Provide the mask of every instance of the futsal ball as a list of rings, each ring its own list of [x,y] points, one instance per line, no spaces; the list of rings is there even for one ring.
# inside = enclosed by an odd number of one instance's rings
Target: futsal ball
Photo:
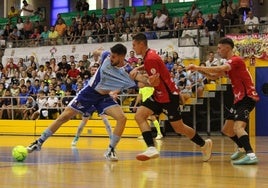
[[[28,152],[26,147],[19,145],[17,146],[15,146],[12,151],[12,155],[13,159],[19,162],[23,162],[26,158],[28,156]]]

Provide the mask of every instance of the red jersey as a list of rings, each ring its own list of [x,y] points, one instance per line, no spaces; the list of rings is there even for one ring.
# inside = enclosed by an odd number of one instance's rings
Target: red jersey
[[[148,75],[150,76],[154,74],[159,73],[160,77],[160,84],[153,89],[155,89],[153,95],[155,100],[160,103],[165,103],[170,102],[169,95],[171,93],[175,92],[179,93],[179,90],[171,77],[169,72],[160,56],[156,53],[156,51],[149,49],[146,54],[144,58],[144,68]]]
[[[247,68],[245,63],[241,58],[237,56],[234,56],[226,62],[231,66],[231,70],[227,72],[228,75],[231,81],[232,85],[233,92],[234,96],[234,104],[241,100],[246,96],[250,97],[251,98],[256,101],[260,100],[259,99],[259,97],[256,91],[255,86],[253,82],[252,78]]]

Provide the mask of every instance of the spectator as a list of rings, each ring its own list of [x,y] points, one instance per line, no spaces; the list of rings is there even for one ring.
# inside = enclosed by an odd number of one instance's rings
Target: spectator
[[[225,26],[230,26],[231,24],[231,16],[228,14],[227,13],[225,9],[221,9],[218,15],[218,20],[220,28],[220,37],[226,36],[224,35],[229,32],[228,31],[229,28],[225,28]]]
[[[52,67],[48,67],[47,71],[46,71],[44,76],[46,75],[50,78],[48,79],[56,78],[56,74],[52,69]],[[46,77],[44,77],[44,78],[45,78]]]
[[[128,62],[130,65],[135,67],[136,66],[138,62],[138,58],[136,56],[135,58],[135,53],[132,49],[129,53],[130,58],[129,56],[128,61]]]
[[[3,32],[3,36],[2,34],[4,40],[7,40],[10,35],[13,31],[13,29],[12,29],[10,24],[6,24],[6,26]]]
[[[35,101],[30,95],[27,99],[25,106],[24,104],[24,109],[22,109],[22,119],[25,120],[30,120],[32,115],[38,108],[38,106]]]
[[[12,33],[10,33],[9,38],[9,40],[13,42],[17,48],[19,45],[19,43],[18,43],[21,38],[21,34],[19,30],[18,31],[17,27],[14,27]]]
[[[121,8],[120,9],[120,17],[122,17],[125,21],[126,19],[126,18],[130,17],[130,15],[127,11],[126,13],[126,9],[123,7]]]
[[[76,8],[76,11],[80,12],[82,9],[82,0],[77,0],[75,8]]]
[[[66,107],[74,97],[72,96],[71,95],[71,90],[67,90],[65,93],[65,96],[63,97],[61,102],[62,106],[62,107]]]
[[[195,19],[197,16],[200,10],[197,8],[196,3],[192,3],[190,10],[188,12],[190,18]]]
[[[17,17],[21,14],[20,13],[17,9],[16,10],[14,6],[12,6],[11,5],[10,10],[8,13],[8,18],[10,19],[16,17]]]
[[[46,99],[45,92],[42,90],[40,90],[37,95],[36,103],[38,107],[38,110],[37,110],[32,114],[31,118],[32,120],[36,120],[39,116],[41,113],[41,112],[45,107],[46,101],[47,103],[47,97]],[[42,118],[40,119],[45,119],[43,118]]]
[[[75,30],[73,26],[68,26],[67,25],[66,30],[64,37],[64,44],[73,44],[75,40]]]
[[[48,66],[45,67],[45,71],[47,71],[48,67],[51,67],[52,68],[52,72],[57,72],[59,68],[56,62],[56,59],[55,58],[51,58],[49,62],[48,61]],[[62,56],[65,57],[66,59],[66,56]]]
[[[166,28],[167,19],[168,19],[167,15],[163,14],[161,10],[159,9],[157,9],[156,13],[156,17],[154,19],[153,24],[154,30],[165,30]]]
[[[205,24],[205,28],[206,32],[209,37],[209,43],[210,45],[214,45],[215,44],[215,40],[218,34],[219,30],[219,24],[217,20],[213,18],[213,14],[208,14],[208,19]]]
[[[29,95],[27,88],[27,86],[26,85],[22,85],[20,89],[20,91],[18,95],[18,99],[17,108],[19,109],[15,110],[15,119],[22,119],[23,115],[22,113],[23,113],[27,100],[27,99]]]
[[[29,17],[26,17],[23,27],[23,31],[25,39],[29,39],[30,35],[32,34],[33,30],[34,26],[33,28],[33,23],[31,22]]]
[[[240,23],[244,23],[242,22],[245,21],[246,18],[245,18],[248,13],[250,10],[250,0],[239,0],[238,3],[238,8],[240,19]]]
[[[169,71],[170,72],[171,72],[174,66],[174,64],[173,57],[169,55],[167,58],[167,63],[165,64],[166,66]]]
[[[206,66],[208,67],[215,66],[219,66],[220,64],[219,60],[216,58],[215,59],[215,55],[213,51],[210,51],[208,57],[208,59],[205,63]]]
[[[3,94],[3,98],[4,97],[0,102],[0,107],[1,105],[0,112],[0,118],[3,119],[11,119],[12,117],[12,108],[13,104],[11,96],[11,92],[9,88],[7,88]]]
[[[24,25],[23,21],[21,17],[18,17],[17,20],[16,26],[17,28],[20,32],[22,36],[23,39],[24,37]]]
[[[81,0],[81,11],[88,11],[89,9],[89,4],[85,1],[87,0]]]
[[[60,18],[62,22],[63,23],[65,24],[66,23],[64,19],[62,17],[60,13],[59,14],[58,12],[57,17],[55,24],[52,26],[56,26],[59,22]]]
[[[153,40],[158,38],[155,31],[152,31],[150,26],[148,25],[145,26],[145,30],[144,34],[145,34],[147,39],[149,40]]]
[[[151,20],[153,20],[153,13],[151,9],[151,6],[146,6],[145,17],[148,21]]]
[[[29,3],[25,0],[23,0],[23,6],[21,10],[22,12],[22,16],[32,16],[33,15],[34,9],[32,5],[28,4]]]
[[[102,11],[102,13],[100,17],[106,17],[107,20],[112,20],[113,18],[109,13],[108,15],[107,8],[103,8]]]
[[[60,17],[58,20],[58,22],[55,26],[55,28],[54,28],[57,33],[58,33],[57,42],[58,44],[62,44],[63,42],[63,38],[65,34],[66,28],[67,26],[66,25]]]
[[[131,9],[130,17],[129,17],[131,22],[133,23],[137,21],[138,21],[139,15],[139,13],[137,13],[137,10],[135,6],[132,6]]]
[[[83,28],[82,24],[78,24],[78,27],[76,31],[75,32],[75,41],[73,41],[77,44],[84,43],[86,43],[85,32]]]
[[[44,21],[45,17],[44,13],[41,9],[41,7],[38,7],[34,12],[33,14],[37,16],[39,16],[40,20],[40,21]],[[42,32],[42,31],[41,30],[41,32]]]
[[[199,11],[198,15],[197,13],[196,21],[194,22],[196,22],[199,29],[204,29],[205,27],[205,22],[206,22],[204,18],[203,19],[203,15],[201,11]]]
[[[88,59],[88,55],[85,55],[85,53],[82,57],[83,65],[85,68],[85,70],[89,70],[88,69],[90,65],[90,61]]]
[[[11,78],[15,77],[15,72],[19,71],[18,70],[18,68],[16,64],[14,64],[14,62],[13,58],[9,58],[9,59],[6,65],[5,70],[6,75],[5,75],[6,77],[11,79]]]
[[[100,57],[97,53],[93,53],[93,55],[90,59],[89,62],[90,60],[90,67],[96,65],[96,64],[100,65]]]
[[[30,45],[37,46],[39,46],[40,37],[40,33],[38,29],[39,28],[34,28],[34,30],[32,34],[30,35],[29,39],[31,39]]]
[[[76,66],[75,63],[71,63],[71,69],[68,71],[67,76],[69,79],[70,77],[73,82],[76,82],[78,75],[79,77],[80,72],[77,68],[76,70]]]
[[[249,11],[248,14],[248,16],[245,21],[245,29],[246,33],[258,33],[259,31],[258,27],[259,21],[258,17],[254,16],[252,11]]]
[[[57,41],[59,37],[59,35],[57,31],[56,32],[54,26],[51,26],[50,29],[49,36],[48,37],[51,45],[57,45]]]
[[[44,26],[44,30],[40,35],[40,44],[43,45],[49,45],[49,31],[47,26]]]

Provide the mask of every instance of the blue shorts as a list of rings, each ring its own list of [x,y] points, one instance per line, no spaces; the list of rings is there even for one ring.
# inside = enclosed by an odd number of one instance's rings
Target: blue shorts
[[[83,114],[84,117],[86,117],[90,116],[96,109],[99,114],[104,114],[104,111],[109,108],[113,106],[118,105],[118,103],[111,98],[110,95],[103,95],[99,93],[89,86],[88,86],[84,88],[83,88],[74,99],[70,102],[68,106],[82,114]]]

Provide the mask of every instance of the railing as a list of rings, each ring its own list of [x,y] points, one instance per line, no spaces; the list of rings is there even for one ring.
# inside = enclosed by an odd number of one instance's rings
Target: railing
[[[12,97],[7,96],[5,97],[0,97],[0,102],[1,106],[0,113],[0,119],[4,119],[4,118],[3,117],[4,114],[8,113],[10,117],[6,118],[5,119],[12,119],[12,120],[16,119],[16,114],[17,116],[19,112],[22,116],[18,119],[24,119],[22,118],[24,114],[21,114],[26,110],[34,110],[32,113],[39,110],[41,115],[42,111],[46,111],[45,114],[49,113],[47,111],[51,109],[55,109],[58,113],[61,113],[66,107],[67,106],[62,103],[62,99],[65,97],[69,97],[72,98],[76,96],[64,96],[62,97],[56,96],[59,100],[59,102],[53,107],[43,106],[42,109],[38,109],[35,105],[30,107],[29,108],[26,104],[20,105],[18,105],[18,98],[26,100],[25,99],[29,100],[29,98],[36,103],[36,101],[33,97],[29,96],[22,96]],[[130,111],[132,107],[127,103],[126,104],[126,100],[135,100],[137,94],[120,94],[122,95],[118,95],[119,102],[118,102],[121,107],[124,111]],[[46,99],[50,98],[48,97],[50,96],[45,96]],[[30,117],[31,113],[29,116]]]

